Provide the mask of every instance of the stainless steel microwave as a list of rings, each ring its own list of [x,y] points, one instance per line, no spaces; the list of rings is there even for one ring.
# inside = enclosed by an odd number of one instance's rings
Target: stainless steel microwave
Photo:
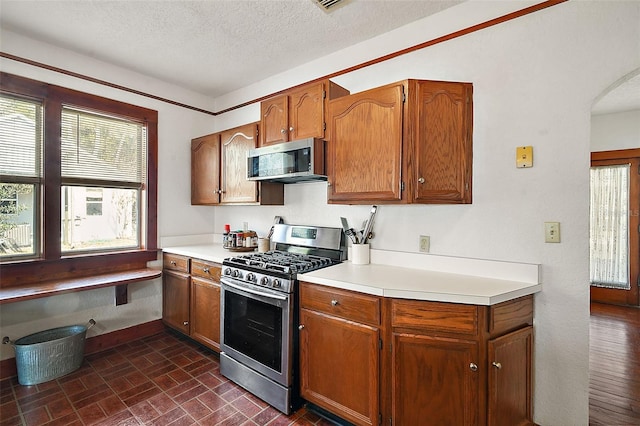
[[[316,138],[309,138],[300,140],[276,144],[258,148],[248,151],[247,179],[287,183],[295,183],[308,181],[327,180],[325,173],[325,164],[324,141]]]

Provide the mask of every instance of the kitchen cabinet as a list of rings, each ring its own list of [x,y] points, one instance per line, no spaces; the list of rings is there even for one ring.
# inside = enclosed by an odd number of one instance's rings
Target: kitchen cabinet
[[[406,80],[329,101],[328,112],[329,139],[327,145],[328,202],[337,204],[430,203],[438,204],[459,203],[471,203],[472,149],[472,84],[465,83],[419,80]]]
[[[252,205],[256,204],[265,205],[284,205],[284,185],[280,183],[247,181],[247,152],[257,146],[258,130],[257,122],[246,125],[194,139],[191,144],[191,205]]]
[[[188,336],[211,349],[220,351],[220,284],[219,284],[221,265],[211,262],[168,253],[163,253],[163,320],[165,324]]]
[[[162,317],[165,324],[185,334],[189,335],[189,316],[190,290],[189,259],[181,256],[164,253],[163,256],[163,263],[164,267],[163,274],[163,313]]]
[[[191,259],[191,284],[190,307],[190,330],[189,335],[195,340],[219,352],[220,348],[220,285],[221,265],[211,262],[195,259]]]
[[[347,90],[328,80],[309,84],[288,91],[281,95],[275,96],[260,103],[261,117],[260,125],[261,129],[260,146],[264,146],[312,137],[324,139],[326,126],[325,112],[328,100],[349,94]]]
[[[468,425],[532,425],[531,392],[533,297],[528,296],[492,306],[481,306],[395,299],[391,300],[390,323],[392,337],[391,416],[394,425],[411,425],[419,423],[419,419],[429,419],[435,424]]]
[[[300,282],[300,360],[301,394],[304,399],[356,425],[382,424],[407,425],[426,424],[449,425],[532,425],[532,406],[533,296],[527,296],[490,306],[378,297],[305,282]]]
[[[380,300],[376,297],[304,283],[300,283],[300,384],[301,396],[308,401],[356,425],[379,425],[380,327]]]

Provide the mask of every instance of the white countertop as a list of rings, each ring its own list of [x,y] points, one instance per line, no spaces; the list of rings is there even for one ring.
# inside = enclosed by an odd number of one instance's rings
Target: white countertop
[[[337,265],[298,275],[298,280],[349,290],[387,297],[483,305],[492,305],[541,291],[540,274],[540,265],[534,264],[451,257],[377,250],[371,250],[371,265],[354,265],[349,260]],[[244,253],[230,251],[222,248],[221,244],[207,243],[164,247],[165,252],[221,263],[226,258]]]

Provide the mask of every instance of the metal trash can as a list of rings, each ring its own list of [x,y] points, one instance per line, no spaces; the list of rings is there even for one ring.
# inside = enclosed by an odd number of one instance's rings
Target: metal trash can
[[[91,318],[87,325],[75,325],[50,329],[23,337],[15,341],[11,341],[8,337],[3,337],[2,344],[11,344],[15,348],[18,380],[21,385],[32,385],[42,383],[60,377],[76,370],[81,366],[84,356],[84,349],[87,330],[97,323]]]

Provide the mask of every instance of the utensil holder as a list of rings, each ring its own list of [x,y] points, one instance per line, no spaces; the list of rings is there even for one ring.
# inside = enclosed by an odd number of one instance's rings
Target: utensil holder
[[[352,244],[351,258],[353,264],[364,265],[370,263],[370,244]]]

